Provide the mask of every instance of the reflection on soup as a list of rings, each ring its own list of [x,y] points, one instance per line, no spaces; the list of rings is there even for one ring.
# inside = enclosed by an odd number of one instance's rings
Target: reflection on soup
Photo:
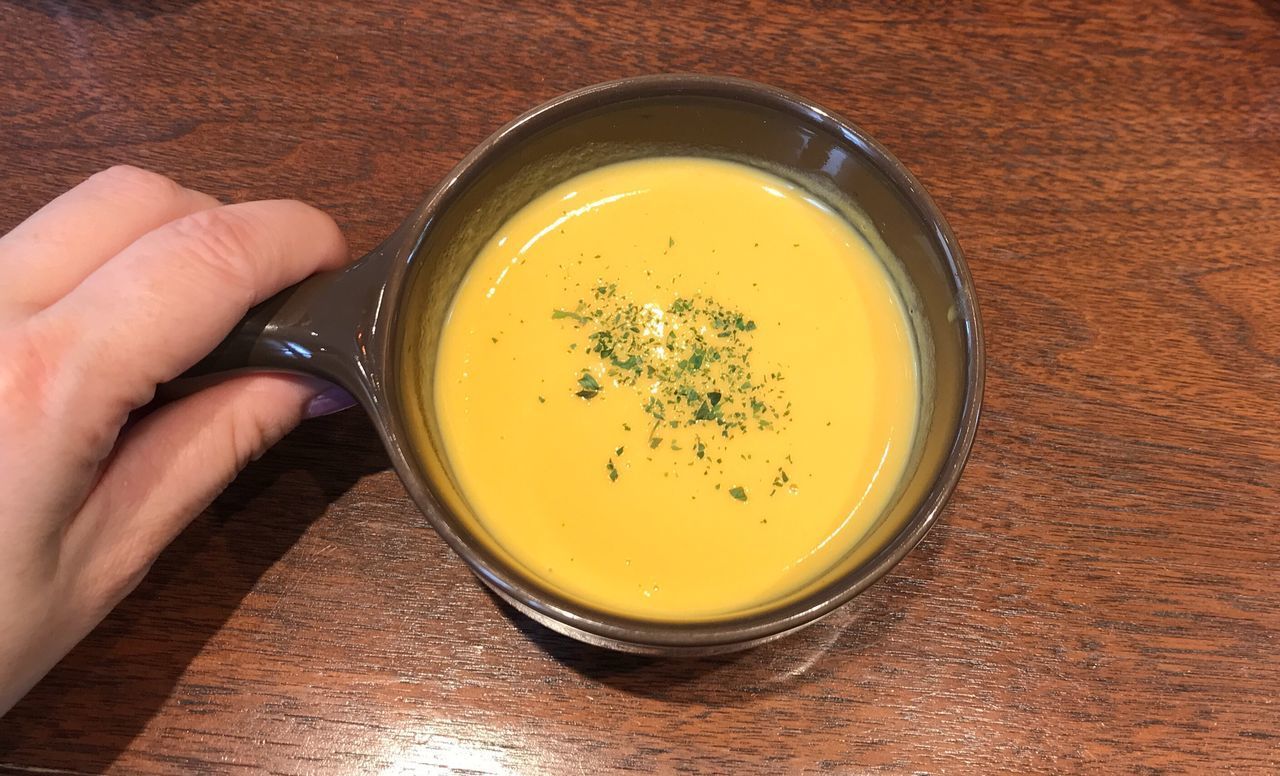
[[[828,569],[863,536],[893,496],[911,452],[921,398],[916,352],[902,299],[882,262],[850,224],[807,191],[763,171],[726,161],[670,157],[618,163],[580,175],[543,194],[504,223],[480,253],[456,296],[440,349],[434,387],[445,451],[461,490],[487,533],[530,574],[574,598],[612,612],[651,619],[684,620],[722,617],[788,594]]]

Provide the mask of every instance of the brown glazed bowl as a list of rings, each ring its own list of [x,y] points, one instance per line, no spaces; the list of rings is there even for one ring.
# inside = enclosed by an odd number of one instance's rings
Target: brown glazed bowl
[[[430,524],[490,588],[524,614],[554,630],[595,645],[648,654],[705,654],[740,649],[772,640],[818,620],[863,591],[896,564],[927,533],[956,484],[976,433],[982,392],[984,363],[979,315],[968,270],[950,228],[917,180],[890,154],[858,128],[793,95],[752,82],[718,77],[663,75],[603,83],[560,96],[507,124],[469,153],[384,244],[346,270],[314,276],[256,307],[222,345],[192,371],[205,374],[237,370],[285,370],[323,376],[356,395],[381,435],[396,471]],[[431,385],[438,343],[453,296],[477,251],[509,216],[542,192],[572,176],[607,163],[657,155],[693,155],[742,161],[785,177],[819,195],[895,258],[889,262],[907,301],[921,355],[924,398],[914,456],[895,502],[847,557],[807,587],[771,605],[710,621],[677,623],[620,616],[585,605],[530,577],[489,540],[455,483],[440,438]]]

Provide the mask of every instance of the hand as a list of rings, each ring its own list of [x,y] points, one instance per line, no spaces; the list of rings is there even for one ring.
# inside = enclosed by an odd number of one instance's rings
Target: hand
[[[137,168],[118,167],[99,173],[52,202],[0,239],[0,715],[5,712],[139,583],[159,553],[245,465],[297,424],[326,386],[308,378],[264,374],[237,377],[160,407],[124,430],[129,413],[151,402],[157,386],[178,376],[214,347],[253,304],[318,270],[338,267],[348,259],[345,241],[331,218],[297,201],[268,201],[222,206],[214,199]]]

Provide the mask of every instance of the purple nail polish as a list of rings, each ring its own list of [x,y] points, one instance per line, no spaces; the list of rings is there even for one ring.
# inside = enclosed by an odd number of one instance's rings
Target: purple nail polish
[[[356,401],[348,392],[338,386],[332,386],[323,391],[310,400],[306,407],[303,415],[304,419],[311,419],[336,413],[355,405]]]

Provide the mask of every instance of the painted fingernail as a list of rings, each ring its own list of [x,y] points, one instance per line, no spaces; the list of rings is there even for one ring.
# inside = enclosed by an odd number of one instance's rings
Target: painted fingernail
[[[304,411],[304,419],[310,419],[330,415],[354,406],[357,402],[348,392],[341,388],[334,386],[326,389],[311,399]]]

